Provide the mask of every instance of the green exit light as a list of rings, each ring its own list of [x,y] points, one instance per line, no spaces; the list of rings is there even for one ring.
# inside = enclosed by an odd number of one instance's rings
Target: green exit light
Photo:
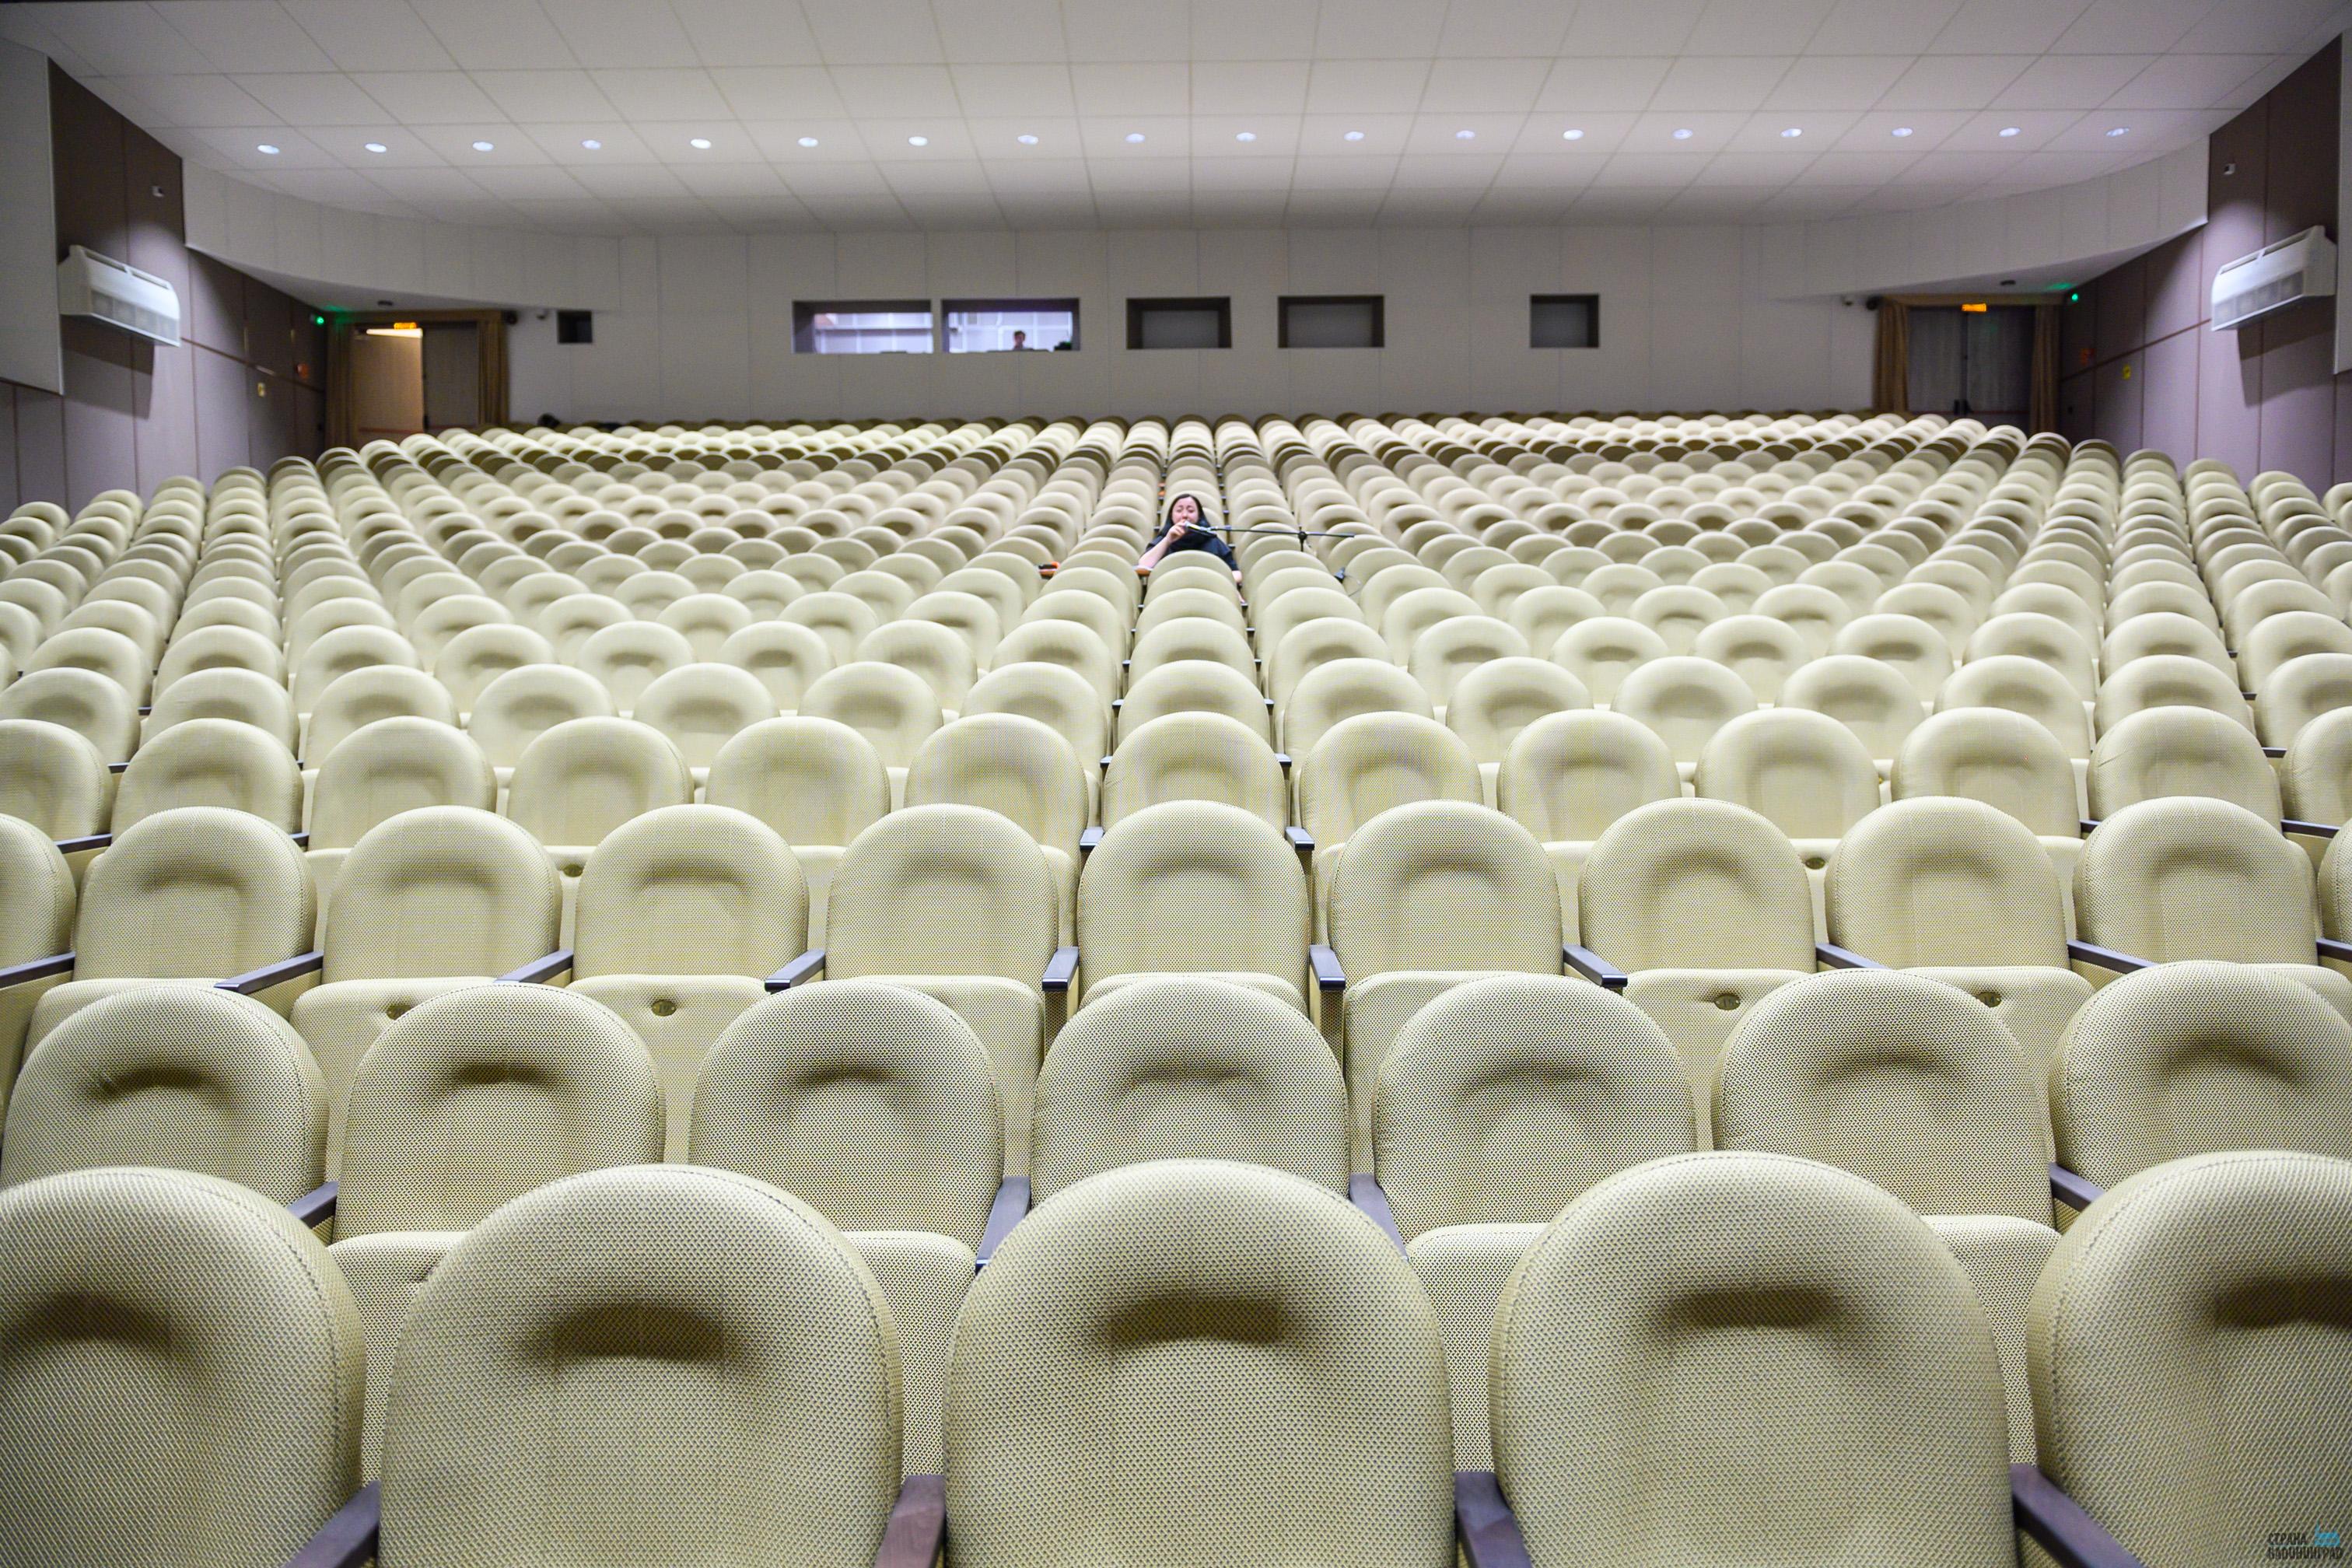
[[[313,324],[317,326],[323,326],[327,324],[327,319],[323,314],[314,313],[313,318]]]
[[[2070,302],[2079,302],[2081,299],[2081,294],[2077,291],[2070,291],[2068,298]]]

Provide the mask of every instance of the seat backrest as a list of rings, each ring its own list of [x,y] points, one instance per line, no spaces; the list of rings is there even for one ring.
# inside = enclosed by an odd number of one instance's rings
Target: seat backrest
[[[876,1277],[832,1226],[801,1200],[743,1174],[653,1165],[572,1176],[518,1199],[464,1237],[441,1263],[402,1331],[384,1419],[382,1460],[385,1567],[459,1560],[657,1562],[687,1553],[711,1563],[873,1561],[901,1481],[898,1337]]]
[[[1346,1190],[1349,1103],[1338,1057],[1302,1012],[1259,991],[1209,977],[1163,975],[1136,981],[1078,1009],[1057,1034],[1038,1074],[1031,1161],[1034,1195],[1042,1203],[1101,1171],[1152,1160],[1214,1157],[1282,1169],[1335,1192]]]
[[[2026,965],[2064,968],[2067,963],[2064,906],[2055,868],[2029,828],[1994,806],[1962,797],[1915,796],[1882,807],[1848,830],[1830,859],[1824,895],[1831,942],[1890,967]]]
[[[2335,1457],[2352,1449],[2352,1407],[2335,1394],[2352,1347],[2352,1162],[2300,1152],[2205,1153],[2146,1171],[2114,1188],[2069,1229],[2042,1273],[2032,1302],[2027,1352],[2042,1466],[2059,1486],[2145,1563],[2215,1563],[2313,1555],[2314,1529],[2340,1531],[2352,1486]]]
[[[2198,796],[2229,801],[2275,825],[2281,817],[2280,777],[2249,727],[2205,709],[2175,706],[2144,710],[2124,719],[2100,736],[2092,754],[2089,775],[2089,803],[2093,818],[2103,818],[2141,800],[2176,796]]]
[[[665,1109],[650,1050],[625,1021],[601,1004],[562,986],[484,984],[440,994],[418,1004],[386,1026],[358,1064],[343,1129],[335,1230],[340,1238],[383,1231],[465,1229],[522,1193],[578,1171],[659,1161],[664,1149]]]
[[[45,827],[15,816],[0,815],[0,907],[8,910],[8,918],[0,923],[0,966],[15,965],[64,952],[71,947],[77,891],[71,869]],[[5,1106],[5,1082],[13,1068],[13,1045],[8,1060],[0,1064],[0,1107]],[[10,763],[5,744],[0,742],[0,770]]]
[[[1016,1226],[970,1290],[957,1329],[946,1406],[947,1501],[963,1568],[1069,1568],[1108,1561],[1245,1562],[1276,1550],[1301,1562],[1443,1566],[1452,1561],[1450,1410],[1441,1343],[1429,1300],[1403,1259],[1375,1226],[1332,1192],[1283,1172],[1223,1162],[1179,1161],[1125,1166],[1073,1186]],[[1214,1496],[1216,1507],[1168,1509],[1159,1499]]]
[[[150,740],[177,724],[199,718],[233,719],[259,728],[292,752],[299,732],[290,696],[283,682],[249,668],[221,668],[197,671],[159,691],[142,727],[143,737]]]
[[[1262,627],[1259,647],[1263,651],[1265,689],[1286,718],[1287,710],[1299,683],[1307,674],[1324,665],[1346,658],[1389,663],[1388,647],[1378,632],[1360,620],[1330,616],[1294,623],[1277,640],[1269,638]]]
[[[1723,1568],[1752,1562],[1763,1535],[1779,1559],[1854,1568],[1896,1561],[2003,1568],[2017,1562],[2002,1382],[1992,1337],[1968,1277],[1935,1232],[1888,1193],[1833,1167],[1780,1155],[1696,1153],[1638,1165],[1591,1186],[1543,1233],[1504,1292],[1494,1329],[1493,1433],[1496,1469],[1534,1560],[1628,1568],[1666,1561]],[[1915,1552],[1898,1546],[1917,1537],[1936,1543]]]
[[[312,805],[310,844],[312,848],[348,848],[371,828],[402,812],[429,805],[451,805],[489,810],[496,806],[496,781],[491,763],[467,733],[427,718],[396,717],[375,721],[352,733],[320,770]]]
[[[2106,817],[2086,843],[2076,868],[2074,905],[2078,928],[2086,942],[2159,963],[2192,958],[2308,964],[2316,963],[2313,868],[2307,854],[2252,812],[2221,800],[2179,797],[2142,801]]]
[[[1668,645],[1650,627],[1621,616],[1611,615],[1579,621],[1561,633],[1547,655],[1583,683],[1595,703],[1614,703],[1620,687],[1635,668],[1670,656]]]
[[[328,686],[338,678],[354,670],[383,665],[422,670],[425,665],[415,647],[394,629],[377,626],[358,625],[340,627],[320,635],[295,662],[289,681],[298,711],[311,712]]]
[[[2260,692],[2255,704],[2257,728],[2265,745],[2289,747],[2305,726],[2326,714],[2352,705],[2352,653],[2313,653],[2294,659],[2275,669]]]
[[[2168,963],[2125,977],[2094,994],[2070,1022],[2052,1069],[2049,1098],[2059,1161],[2104,1187],[2169,1160],[2212,1152],[2253,1149],[2292,1149],[2352,1159],[2352,1026],[2314,989],[2291,976],[2239,964],[2189,961]]]
[[[307,1046],[286,1020],[257,1001],[207,986],[152,986],[102,997],[58,1022],[26,1062],[9,1100],[6,1134],[0,1142],[0,1187],[69,1171],[111,1166],[149,1166],[200,1172],[249,1187],[281,1204],[315,1189],[323,1179],[326,1112],[324,1082]]]
[[[1836,838],[1879,806],[1879,779],[1870,752],[1847,727],[1828,716],[1799,709],[1778,708],[1745,714],[1727,722],[1704,748],[1694,784],[1697,795],[1742,805],[1760,814],[1792,838]]]
[[[1744,680],[1723,666],[1696,656],[1675,655],[1647,661],[1626,675],[1612,699],[1612,710],[1644,723],[1664,738],[1677,763],[1696,763],[1710,740],[1729,721],[1756,709],[1756,700]]]
[[[1599,837],[1587,859],[1579,886],[1579,928],[1583,943],[1620,968],[1812,970],[1811,893],[1796,849],[1771,822],[1744,807],[1715,800],[1669,799],[1631,810]]]
[[[1507,656],[1491,659],[1462,672],[1447,699],[1445,724],[1467,744],[1475,760],[1481,764],[1501,764],[1517,736],[1535,721],[1552,714],[1591,710],[1591,697],[1577,679],[1559,666],[1543,658]]]
[[[1302,824],[1319,844],[1342,844],[1381,813],[1411,802],[1443,800],[1483,804],[1483,788],[1475,759],[1460,738],[1431,719],[1412,714],[1375,712],[1345,719],[1328,728],[1297,768],[1297,786]]]
[[[1351,981],[1398,970],[1559,972],[1561,948],[1558,880],[1538,840],[1520,825],[1473,800],[1447,799],[1400,805],[1366,822],[1349,839],[1330,889],[1327,920],[1330,941]]]
[[[455,726],[458,716],[449,690],[420,669],[396,667],[363,667],[338,678],[321,692],[308,719],[301,752],[306,766],[318,768],[341,741],[365,725],[391,716],[415,716]]]
[[[850,979],[796,988],[769,997],[739,1016],[711,1046],[696,1083],[688,1155],[692,1163],[739,1171],[782,1187],[849,1230],[928,1230],[978,1247],[1004,1168],[1003,1111],[994,1068],[984,1046],[954,1010],[919,991],[877,980]]]
[[[1925,1215],[1998,1215],[2050,1224],[2051,1131],[2041,1086],[2015,1041],[1989,1007],[1953,984],[1892,970],[1858,970],[1811,975],[1756,1000],[1724,1047],[1712,1090],[1715,1148],[1785,1153],[1824,1162],[1865,1176]]]
[[[761,820],[796,845],[845,846],[890,810],[889,780],[878,752],[860,732],[832,720],[798,716],[767,720],[744,731],[721,748],[712,763],[704,796],[709,804],[731,806]]]
[[[36,719],[0,718],[0,814],[32,825],[47,839],[79,837],[101,832],[107,824],[108,766],[97,747],[82,735],[62,725]]]
[[[91,864],[86,876],[76,926],[77,978],[226,978],[293,956],[310,946],[315,903],[311,879],[302,854],[284,830],[242,812],[219,807],[192,806],[164,810],[141,819]]]
[[[2239,690],[2234,677],[2201,659],[2178,654],[2152,654],[2135,659],[2110,673],[2100,686],[2095,708],[2095,721],[2101,735],[2139,712],[2165,707],[2187,707],[2209,710],[2225,717],[2252,734],[2255,727],[2252,710]]]
[[[76,668],[54,668],[24,674],[0,692],[0,720],[33,720],[60,726],[88,740],[106,763],[126,763],[138,744],[139,720],[136,699],[121,685],[97,671]]]
[[[1283,750],[1295,758],[1306,758],[1328,730],[1348,719],[1371,713],[1401,713],[1430,720],[1434,710],[1424,689],[1402,668],[1382,659],[1349,657],[1321,664],[1299,678],[1281,712],[1279,742]]]
[[[1212,801],[1244,809],[1277,830],[1288,824],[1288,786],[1276,753],[1253,729],[1224,714],[1195,711],[1166,714],[1133,730],[1113,755],[1102,780],[1100,815],[1107,829],[1135,813],[1171,801]]]
[[[658,808],[620,825],[600,844],[579,879],[574,973],[582,978],[612,973],[678,975],[723,974],[765,977],[802,951],[807,935],[809,894],[804,875],[780,835],[754,817],[722,805],[688,805]]]
[[[303,794],[299,764],[278,736],[233,719],[191,719],[152,738],[135,752],[119,784],[111,826],[118,833],[161,811],[185,806],[215,806],[249,814],[288,834],[300,828]]]
[[[431,806],[399,814],[362,834],[337,877],[331,911],[320,934],[326,981],[503,974],[556,948],[562,904],[558,874],[544,850],[523,828],[487,811],[457,806]]]
[[[1160,664],[1134,679],[1115,718],[1118,742],[1143,725],[1169,713],[1196,711],[1216,712],[1249,727],[1263,743],[1272,744],[1273,717],[1255,679],[1223,663],[1195,658]]]
[[[909,806],[877,821],[848,846],[827,899],[827,974],[993,975],[1035,985],[1055,947],[1059,900],[1042,849],[1018,825],[984,808],[960,805]]]
[[[2091,747],[2090,720],[2080,695],[2065,677],[2051,666],[2022,655],[1995,655],[1965,663],[1946,681],[1935,699],[1936,713],[1969,709],[2006,710],[2037,721],[2057,740],[2069,759],[2087,759]]]
[[[1859,656],[1832,654],[1799,667],[1786,679],[1777,701],[1782,706],[1825,713],[1851,729],[1875,760],[1892,759],[1925,715],[1924,705],[1899,670],[1878,661]]]
[[[720,645],[714,657],[718,661],[747,670],[761,682],[781,712],[796,712],[805,689],[835,666],[835,655],[823,637],[812,628],[780,620],[761,620],[737,630]]]
[[[857,659],[894,664],[919,674],[932,687],[943,710],[960,710],[979,672],[970,642],[950,627],[929,621],[911,620],[884,624],[862,640],[856,652]]]
[[[1237,806],[1202,799],[1177,799],[1123,815],[1106,833],[1082,868],[1076,928],[1087,985],[1119,974],[1202,970],[1266,974],[1300,986],[1311,918],[1308,890],[1296,854],[1274,826]]]
[[[802,695],[801,715],[836,720],[866,736],[889,767],[906,768],[923,742],[942,724],[943,712],[937,692],[919,675],[894,665],[866,661],[842,664],[813,683]]]
[[[1595,1181],[1643,1160],[1691,1151],[1696,1138],[1692,1097],[1675,1050],[1657,1026],[1631,1003],[1580,980],[1554,974],[1511,974],[1475,980],[1443,992],[1401,1028],[1381,1068],[1372,1119],[1375,1170],[1407,1239],[1436,1227],[1484,1224],[1543,1224]]]
[[[0,1470],[0,1516],[9,1520],[9,1551],[27,1563],[174,1563],[214,1568],[276,1568],[290,1560],[357,1487],[363,1347],[352,1296],[319,1241],[278,1203],[236,1183],[186,1172],[120,1167],[68,1173],[0,1191],[0,1343],[8,1347],[0,1389],[0,1439],[12,1458]]]
[[[647,723],[616,718],[584,718],[560,722],[529,743],[514,771],[506,814],[544,845],[593,847],[620,824],[649,810],[691,802],[693,784],[687,764],[668,738]]]
[[[636,722],[649,725],[667,738],[689,767],[708,767],[725,743],[751,725],[778,715],[772,696],[758,678],[730,664],[698,663],[682,666],[653,679],[639,695],[632,716]]]
[[[2096,643],[2085,640],[2081,631],[2051,615],[2030,611],[2011,611],[1995,616],[1982,624],[1969,639],[1967,654],[1971,662],[1997,656],[2027,658],[2050,668],[2066,678],[2079,698],[2088,700],[2097,695]]]
[[[2320,715],[2298,733],[2281,762],[2284,805],[2287,817],[2340,826],[2352,814],[2352,708]]]
[[[1065,739],[1040,721],[1013,714],[998,713],[962,718],[934,732],[915,753],[906,781],[906,805],[958,804],[985,807],[1014,822],[1040,844],[1074,855],[1088,813],[1086,780],[1078,757]]]
[[[1433,626],[1419,635],[1402,655],[1410,672],[1422,683],[1436,705],[1449,704],[1455,688],[1472,672],[1497,659],[1529,658],[1526,638],[1508,624],[1490,616],[1462,614]]]
[[[1894,760],[1890,786],[1896,801],[1920,796],[1950,795],[1977,800],[2002,811],[2040,837],[2078,837],[2080,818],[2072,769],[2063,746],[2047,729],[2024,715],[1990,708],[1961,708],[1938,712],[1916,729]]]
[[[1119,661],[1100,636],[1080,621],[1048,616],[1030,618],[1006,634],[996,647],[990,668],[992,674],[1018,665],[1043,664],[1063,668],[1084,679],[1105,707],[1118,694],[1120,681]]]
[[[574,658],[575,666],[604,686],[616,710],[625,712],[633,710],[640,694],[656,677],[694,661],[693,647],[682,634],[651,620],[634,620],[612,625],[592,634],[582,643]]]

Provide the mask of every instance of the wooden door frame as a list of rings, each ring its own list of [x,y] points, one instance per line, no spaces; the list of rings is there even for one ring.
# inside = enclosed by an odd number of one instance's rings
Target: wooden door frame
[[[332,313],[329,315],[326,438],[330,447],[356,447],[356,413],[350,341],[353,333],[373,327],[411,321],[419,324],[472,324],[478,328],[480,428],[507,424],[509,407],[506,311],[489,309],[385,310]]]

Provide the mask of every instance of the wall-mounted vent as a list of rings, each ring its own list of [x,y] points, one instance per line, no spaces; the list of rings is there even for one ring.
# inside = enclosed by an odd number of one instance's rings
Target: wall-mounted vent
[[[2214,279],[2210,304],[2210,325],[2213,331],[2232,331],[2305,299],[2333,296],[2336,291],[2336,248],[2322,227],[2315,226],[2221,267]]]
[[[169,281],[76,245],[58,267],[58,298],[61,315],[92,318],[161,344],[176,347],[180,342],[181,308],[174,290]]]

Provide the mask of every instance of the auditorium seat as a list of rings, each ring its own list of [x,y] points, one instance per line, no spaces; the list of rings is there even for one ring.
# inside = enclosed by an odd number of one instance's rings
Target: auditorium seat
[[[803,715],[767,720],[739,733],[715,756],[705,793],[706,803],[737,809],[769,826],[786,840],[804,876],[809,893],[809,946],[824,946],[830,889],[847,846],[890,810],[890,783],[878,753],[859,732],[834,721]]]
[[[1176,973],[1220,979],[1260,990],[1300,1013],[1307,1012],[1307,960],[1312,932],[1308,882],[1288,840],[1262,816],[1215,800],[1173,800],[1125,814],[1104,833],[1080,872],[1076,930],[1082,1000],[1087,1004],[1150,976]]]
[[[1293,781],[1300,825],[1313,840],[1311,865],[1319,930],[1328,930],[1331,889],[1349,841],[1365,826],[1388,810],[1420,801],[1455,801],[1483,806],[1484,792],[1476,764],[1465,742],[1433,719],[1412,713],[1370,712],[1341,720],[1322,732],[1310,753],[1296,761]]]
[[[1827,936],[1822,903],[1827,869],[1841,837],[1880,805],[1880,784],[1874,763],[1863,742],[1843,725],[1826,716],[1796,709],[1777,709],[1746,713],[1725,725],[1703,749],[1692,783],[1697,797],[1722,800],[1754,810],[1789,836],[1804,864],[1811,888],[1817,937]]]
[[[252,725],[227,719],[190,719],[150,738],[133,755],[119,782],[110,826],[117,834],[158,813],[176,808],[212,807],[248,814],[287,834],[300,830],[303,814],[303,788],[299,764],[279,738]]]
[[[562,876],[564,903],[562,931],[567,942],[574,922],[578,882],[596,847],[619,826],[651,810],[692,803],[694,789],[690,770],[673,742],[647,722],[610,717],[568,720],[545,731],[529,743],[516,765],[503,813],[541,844]]]

